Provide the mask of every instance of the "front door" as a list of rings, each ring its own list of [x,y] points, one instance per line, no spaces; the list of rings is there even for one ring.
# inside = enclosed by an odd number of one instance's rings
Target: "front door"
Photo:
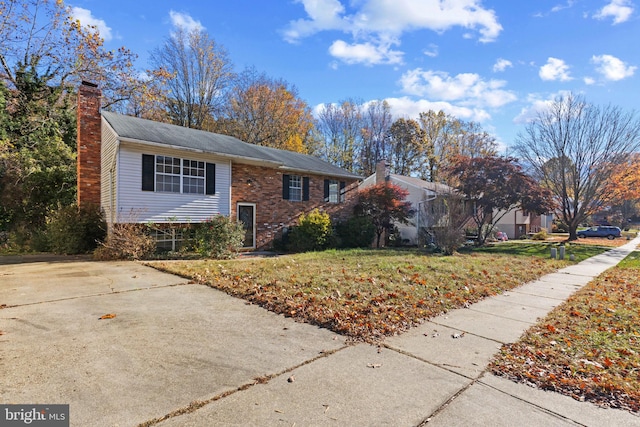
[[[255,222],[255,204],[245,203],[239,203],[237,207],[237,215],[238,219],[243,225],[245,232],[245,237],[243,247],[248,249],[249,248],[255,248],[255,237],[256,233]]]

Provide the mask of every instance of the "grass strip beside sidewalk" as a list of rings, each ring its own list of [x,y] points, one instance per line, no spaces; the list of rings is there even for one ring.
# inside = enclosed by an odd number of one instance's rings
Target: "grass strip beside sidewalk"
[[[606,271],[555,309],[543,320],[527,331],[518,342],[505,346],[490,366],[492,373],[544,389],[556,391],[582,401],[586,400],[603,406],[624,409],[635,412],[640,412],[640,251],[631,254],[616,267]]]

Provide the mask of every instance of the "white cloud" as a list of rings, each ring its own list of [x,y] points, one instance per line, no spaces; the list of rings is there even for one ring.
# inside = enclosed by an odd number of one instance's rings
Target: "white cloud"
[[[595,14],[594,13],[594,18],[603,20],[612,17],[614,25],[622,23],[628,20],[632,15],[634,10],[633,5],[630,0],[611,0],[611,2],[606,5]]]
[[[411,95],[439,99],[445,101],[455,101],[464,105],[471,105],[479,107],[489,107],[493,108],[500,107],[516,100],[515,93],[503,89],[507,82],[501,80],[483,80],[478,74],[470,73],[464,73],[452,76],[445,72],[427,71],[418,68],[407,72],[401,77],[400,82],[403,92]]]
[[[573,80],[569,73],[569,67],[563,60],[551,57],[549,57],[547,63],[541,67],[539,71],[539,75],[542,80],[549,81],[566,81]]]
[[[348,64],[352,64],[361,63],[366,65],[383,64],[398,64],[402,63],[403,52],[391,50],[390,45],[378,45],[370,43],[349,44],[341,40],[337,40],[330,46],[329,51],[332,56],[343,61]]]
[[[621,80],[625,78],[633,76],[634,73],[637,68],[636,66],[629,66],[621,60],[611,55],[602,55],[596,56],[594,55],[591,60],[592,63],[596,64],[596,71],[602,75],[606,80],[615,81]]]
[[[354,46],[378,45],[371,50],[375,52],[387,51],[390,41],[397,43],[403,33],[411,31],[429,30],[441,33],[455,27],[461,27],[468,30],[464,35],[474,34],[482,43],[494,41],[503,30],[493,10],[482,7],[481,0],[442,0],[438,1],[410,0],[362,0],[348,3],[353,10],[348,12],[341,0],[295,0],[304,6],[308,18],[291,21],[283,33],[284,39],[292,43],[298,42],[303,38],[324,31],[340,31],[353,37],[352,41],[334,41],[333,45],[339,42],[337,51],[343,55],[340,59],[349,63],[360,63],[361,49],[351,49],[356,58],[348,59],[346,46]],[[395,57],[402,52],[394,52]],[[430,47],[429,52],[434,52]]]
[[[72,17],[80,22],[82,26],[95,27],[102,38],[106,41],[110,41],[113,37],[111,32],[111,28],[107,25],[105,21],[97,18],[93,16],[90,10],[78,7],[73,7],[70,12]]]
[[[553,103],[560,97],[565,97],[569,95],[569,92],[565,91],[559,91],[559,92],[551,94],[545,99],[540,98],[538,95],[533,94],[529,95],[527,100],[529,105],[523,108],[518,116],[515,117],[513,121],[516,124],[526,124],[531,122],[537,118],[539,114],[552,107]]]
[[[193,30],[201,31],[205,29],[201,22],[194,19],[189,14],[178,12],[171,10],[169,13],[171,22],[173,26],[177,28],[179,27],[188,32],[195,31]]]
[[[596,83],[596,80],[594,78],[590,77],[584,77],[583,80],[586,85],[592,85]]]
[[[400,98],[388,98],[384,100],[390,105],[392,113],[395,117],[407,117],[417,119],[420,113],[431,110],[436,111],[442,111],[462,120],[478,122],[485,122],[491,119],[490,113],[480,108],[473,108],[455,105],[449,102],[439,101],[434,102],[423,99],[418,100],[414,100],[408,97],[402,97]]]
[[[347,29],[346,24],[341,16],[345,11],[344,7],[339,0],[295,0],[293,2],[302,3],[306,12],[310,19],[309,20],[301,19],[289,22],[289,26],[283,33],[285,40],[293,43],[298,41],[303,38],[324,30],[343,30]]]
[[[506,68],[512,68],[513,66],[512,62],[508,60],[501,58],[499,58],[496,62],[493,67],[493,71],[496,72],[502,72],[506,70]]]
[[[553,7],[552,6],[551,12],[554,13],[573,7],[574,3],[575,5],[575,0],[569,0],[564,4],[559,4]]]
[[[423,52],[423,54],[429,57],[437,57],[439,54],[439,48],[438,46],[434,44],[430,44],[428,47],[428,49],[424,49]]]

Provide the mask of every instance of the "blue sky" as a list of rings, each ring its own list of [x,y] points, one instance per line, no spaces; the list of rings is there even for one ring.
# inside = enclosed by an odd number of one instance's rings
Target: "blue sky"
[[[129,1],[117,0],[67,0],[75,15],[82,23],[97,25],[109,49],[124,45],[140,56],[138,66],[143,71],[150,51],[161,45],[177,25],[202,28],[228,51],[237,72],[250,65],[274,78],[281,78],[298,88],[299,94],[312,108],[350,98],[363,102],[386,99],[390,103],[394,116],[413,118],[423,111],[440,110],[467,121],[475,121],[495,137],[503,148],[508,147],[536,110],[567,90],[581,94],[590,102],[601,105],[612,104],[629,111],[638,109],[640,89],[640,0],[634,0],[329,0],[184,0],[180,1],[146,0]]]

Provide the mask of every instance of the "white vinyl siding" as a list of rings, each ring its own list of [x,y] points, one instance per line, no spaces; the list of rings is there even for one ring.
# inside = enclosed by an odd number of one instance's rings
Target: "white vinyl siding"
[[[101,130],[102,134],[101,153],[101,206],[104,211],[107,222],[111,223],[116,221],[117,203],[116,197],[117,155],[117,136],[113,130],[104,119],[102,119]]]
[[[155,146],[146,146],[121,142],[118,158],[119,167],[117,188],[118,194],[118,222],[159,223],[173,223],[202,222],[216,214],[230,215],[230,189],[231,167],[229,160],[217,158],[215,156],[169,149],[165,149]],[[215,163],[216,194],[212,195],[196,194],[186,192],[178,192],[142,191],[142,154],[183,159],[187,158],[196,162],[196,170],[199,163]]]

